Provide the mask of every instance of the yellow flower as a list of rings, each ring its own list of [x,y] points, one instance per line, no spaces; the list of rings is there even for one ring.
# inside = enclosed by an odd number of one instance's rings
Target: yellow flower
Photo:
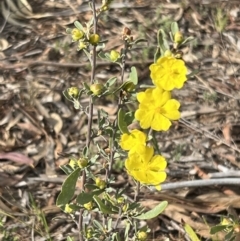
[[[125,166],[128,172],[133,178],[141,183],[146,184],[152,185],[156,186],[165,181],[166,177],[166,172],[164,171],[166,167],[167,163],[164,157],[157,155],[153,156],[154,152],[154,151],[153,147],[145,147],[145,153],[142,155],[137,154],[139,153],[135,153],[131,154],[125,162]]]
[[[129,154],[136,152],[140,154],[144,152],[145,151],[146,141],[147,139],[146,134],[136,129],[130,131],[130,134],[125,133],[121,136],[120,145],[123,150],[125,150],[129,151]]]
[[[151,76],[153,82],[156,86],[169,91],[175,88],[179,88],[178,89],[182,88],[184,83],[187,79],[186,75],[187,73],[187,69],[183,60],[177,59],[173,57],[162,57],[157,60],[157,62],[149,66],[151,72],[150,76]]]
[[[76,28],[74,28],[71,33],[72,37],[72,39],[74,42],[78,40],[83,38],[84,36],[84,32]]]
[[[155,88],[151,89],[148,89],[144,92],[137,93],[137,98],[139,102],[139,109],[135,113],[135,118],[140,122],[140,126],[144,129],[152,128],[153,130],[160,131],[166,131],[170,128],[171,124],[171,120],[178,120],[180,117],[180,113],[178,110],[181,104],[176,100],[171,98],[171,94],[169,91],[165,91],[159,88]]]

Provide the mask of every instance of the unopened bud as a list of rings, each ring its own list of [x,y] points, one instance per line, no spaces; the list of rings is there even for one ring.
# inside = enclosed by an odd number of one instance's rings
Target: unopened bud
[[[111,61],[116,62],[120,57],[120,53],[118,51],[112,50],[110,53],[110,57]]]
[[[170,50],[166,50],[164,53],[164,57],[171,57],[172,56],[172,52]]]
[[[78,49],[79,50],[86,49],[87,47],[87,46],[86,42],[80,41],[79,40]]]
[[[97,45],[98,44],[100,40],[100,36],[97,34],[91,34],[89,38],[89,42],[93,45]]]
[[[75,169],[77,166],[78,165],[76,160],[74,159],[70,159],[69,164],[70,167],[75,170]]]
[[[66,212],[64,213],[72,213],[73,211],[73,209],[68,205],[70,204],[66,204],[65,207],[64,211]]]
[[[77,162],[78,166],[81,168],[85,168],[88,164],[88,160],[84,158],[80,158]]]
[[[183,36],[181,32],[179,31],[175,33],[174,38],[174,42],[180,44],[183,40]]]
[[[143,231],[141,231],[137,233],[137,237],[139,241],[145,241],[147,238],[147,233]]]
[[[131,30],[129,28],[125,27],[123,29],[123,36],[130,36],[131,34]]]
[[[76,87],[71,87],[67,89],[67,91],[68,95],[74,98],[78,98],[77,97],[79,93],[79,89]]]
[[[97,83],[96,84],[92,84],[90,87],[91,92],[92,90],[93,95],[97,95],[96,96],[101,94],[103,90],[103,86],[104,88],[103,84]]]
[[[91,201],[87,203],[86,203],[83,205],[85,209],[90,210],[94,209],[93,208],[93,202]]]
[[[104,189],[106,186],[106,182],[103,180],[99,178],[96,178],[95,180],[96,186],[100,189]]]

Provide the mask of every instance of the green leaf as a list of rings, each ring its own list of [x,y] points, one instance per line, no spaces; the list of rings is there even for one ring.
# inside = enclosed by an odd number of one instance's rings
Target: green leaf
[[[102,201],[98,196],[93,196],[93,198],[97,205],[99,209],[104,215],[107,214],[113,214],[118,212],[112,210],[110,207],[111,207],[110,202],[109,205],[105,205]]]
[[[173,22],[172,24],[171,22],[171,32],[174,39],[175,34],[178,32],[179,32],[179,28],[177,22]]]
[[[75,21],[74,24],[76,28],[84,32],[85,32],[84,29],[84,28],[80,22],[79,21]]]
[[[67,28],[66,31],[67,34],[71,34],[72,33],[72,29],[71,28]]]
[[[154,63],[156,63],[158,59],[162,56],[161,53],[160,47],[158,47],[154,55]]]
[[[137,71],[135,67],[131,67],[130,77],[130,81],[133,82],[134,85],[137,85],[138,83],[138,76]]]
[[[118,112],[118,126],[120,130],[122,133],[126,133],[128,134],[130,133],[128,129],[127,124],[125,120],[125,113],[123,109],[121,107]]]
[[[191,36],[187,38],[180,44],[182,45],[186,44],[195,39],[195,38]]]
[[[88,58],[89,62],[91,63],[92,62],[90,53],[85,49],[83,49],[84,52]]]
[[[131,44],[135,45],[142,42],[148,42],[148,40],[146,39],[141,38],[137,39]]]
[[[105,53],[102,51],[101,50],[98,54],[98,57],[104,60],[106,60]]]
[[[129,237],[129,233],[131,225],[130,222],[127,222],[125,225],[125,230],[124,237],[126,241],[127,241]]]
[[[225,235],[225,240],[228,241],[235,241],[233,240],[238,241],[238,239],[235,239],[234,230],[231,230],[230,232]]]
[[[103,226],[95,219],[93,220],[93,224],[97,229],[102,230],[103,230]]]
[[[212,235],[217,233],[218,232],[219,232],[227,228],[229,226],[227,225],[219,225],[212,227],[210,230],[210,234],[212,234]]]
[[[74,241],[74,239],[73,239],[69,236],[67,236],[67,241]]]
[[[62,185],[62,188],[60,193],[58,196],[56,203],[57,206],[61,206],[65,205],[71,200],[73,196],[75,191],[76,183],[80,174],[81,170],[82,169],[78,168],[70,174],[66,179]]]
[[[74,99],[73,103],[74,105],[75,110],[76,109],[80,109],[81,107],[80,103],[79,102],[79,101]]]
[[[126,123],[126,125],[131,125],[129,124],[133,123],[133,121],[135,118],[134,114],[136,113],[133,111],[129,111],[131,112],[128,112],[125,114],[124,119]]]
[[[200,241],[200,239],[198,237],[195,232],[190,225],[186,224],[185,223],[184,228],[185,230],[189,237],[190,237],[191,241]]]
[[[111,77],[110,80],[109,78],[105,84],[106,88],[108,88],[115,84],[117,79],[117,77]]]
[[[96,47],[96,51],[98,52],[104,49],[105,47],[105,43],[103,42],[99,43],[98,44]]]
[[[76,201],[78,204],[83,205],[93,200],[93,196],[96,195],[101,195],[99,194],[103,193],[104,190],[97,190],[87,193],[81,193],[77,196]]]
[[[125,82],[118,87],[118,88],[113,91],[113,94],[122,89],[125,89],[123,88],[130,84],[132,84],[132,81],[127,81]]]
[[[62,169],[66,175],[70,175],[73,171],[73,169],[67,164],[68,165],[64,165],[60,166],[60,169]]]
[[[187,75],[187,79],[191,78],[192,77],[193,77],[201,71],[198,69],[197,70],[193,70],[190,74]]]
[[[151,219],[156,217],[161,213],[163,212],[166,207],[167,207],[168,203],[167,201],[163,201],[151,210],[138,216],[134,217],[134,218],[138,219],[143,220]]]
[[[159,48],[160,46],[161,56],[163,56],[166,51],[167,50],[171,49],[169,47],[166,34],[163,29],[159,29],[158,32],[157,36],[158,44]]]
[[[121,241],[122,240],[120,236],[119,232],[115,233],[113,233],[112,237],[112,241],[113,240]]]
[[[86,159],[88,156],[88,147],[86,145],[83,149],[83,155]]]

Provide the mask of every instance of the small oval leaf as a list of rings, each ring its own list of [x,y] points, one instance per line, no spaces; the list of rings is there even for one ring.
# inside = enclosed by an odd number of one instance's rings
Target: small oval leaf
[[[110,205],[108,205],[108,206],[103,203],[101,199],[97,196],[94,196],[93,198],[97,205],[100,210],[100,212],[101,210],[103,214],[112,214],[116,213],[116,212],[110,209]]]
[[[82,31],[84,31],[84,29],[82,25],[79,21],[75,21],[74,24],[76,28]]]
[[[126,121],[125,120],[125,113],[123,109],[121,107],[118,112],[118,126],[119,128],[122,133],[128,133],[129,135],[129,132]]]
[[[76,183],[80,174],[80,168],[78,168],[74,171],[67,177],[62,186],[62,189],[59,195],[58,196],[56,203],[57,206],[61,206],[65,205],[71,200],[73,196],[75,191]]]
[[[190,225],[186,224],[185,223],[184,228],[185,230],[189,237],[190,237],[191,241],[200,241],[200,239],[198,237],[195,232]]]
[[[163,201],[151,210],[138,216],[134,217],[134,218],[142,220],[146,220],[151,219],[156,217],[161,213],[163,212],[166,207],[167,207],[168,203],[167,201]]]
[[[173,38],[174,36],[178,31],[179,33],[179,28],[177,22],[173,22],[172,24],[171,22],[171,31]]]
[[[130,77],[130,81],[133,82],[134,85],[137,85],[138,83],[138,76],[136,68],[134,67],[135,66],[131,67]]]
[[[227,228],[229,226],[227,225],[219,225],[212,227],[210,230],[210,234],[212,234],[212,235],[217,233],[218,232],[219,232]]]

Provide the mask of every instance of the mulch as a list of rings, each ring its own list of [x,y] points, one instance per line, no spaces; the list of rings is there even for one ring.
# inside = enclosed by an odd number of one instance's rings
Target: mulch
[[[152,230],[151,238],[157,240],[189,240],[183,229],[183,223],[189,224],[203,240],[211,240],[209,228],[219,223],[221,215],[234,215],[238,218],[240,206],[240,164],[239,160],[240,144],[240,12],[238,1],[190,1],[186,2],[153,0],[147,2],[139,0],[125,1],[114,1],[111,9],[99,20],[99,34],[110,41],[106,44],[106,51],[113,49],[118,50],[122,47],[121,33],[124,26],[130,27],[134,38],[145,38],[148,42],[135,47],[131,50],[126,63],[126,77],[133,65],[137,68],[140,84],[149,84],[150,80],[148,67],[152,62],[156,45],[156,35],[158,28],[167,29],[172,21],[177,21],[184,36],[192,36],[196,39],[182,49],[189,72],[196,71],[181,90],[175,90],[172,95],[181,102],[182,120],[174,123],[170,131],[159,133],[158,142],[162,155],[168,159],[168,177],[161,192],[147,189],[140,193],[140,201],[146,208],[151,208],[163,200],[170,202],[163,214],[148,224]],[[90,67],[85,54],[77,51],[77,47],[66,33],[66,27],[73,27],[73,22],[77,20],[83,23],[89,20],[91,13],[85,0],[56,1],[29,0],[27,8],[22,5],[24,1],[15,1],[15,10],[7,0],[2,0],[0,7],[0,215],[5,231],[9,231],[20,240],[50,240],[39,218],[42,214],[46,219],[52,240],[66,240],[67,235],[77,236],[77,227],[70,216],[63,213],[55,204],[63,182],[66,177],[59,167],[69,162],[68,154],[77,154],[85,145],[87,126],[87,119],[83,112],[75,109],[69,101],[64,98],[62,92],[72,86],[81,86],[90,80]],[[119,76],[119,68],[99,59],[97,63],[96,78],[102,83],[112,76]],[[94,112],[96,121],[97,109],[103,109],[114,119],[118,104],[105,98],[97,103]],[[133,196],[132,181],[122,170],[115,170],[116,186],[126,187],[130,185],[129,196]],[[87,106],[88,97],[81,99],[81,105]],[[219,235],[219,240],[223,240],[224,232]],[[97,128],[97,121],[92,128]],[[100,146],[104,142],[99,140]]]

